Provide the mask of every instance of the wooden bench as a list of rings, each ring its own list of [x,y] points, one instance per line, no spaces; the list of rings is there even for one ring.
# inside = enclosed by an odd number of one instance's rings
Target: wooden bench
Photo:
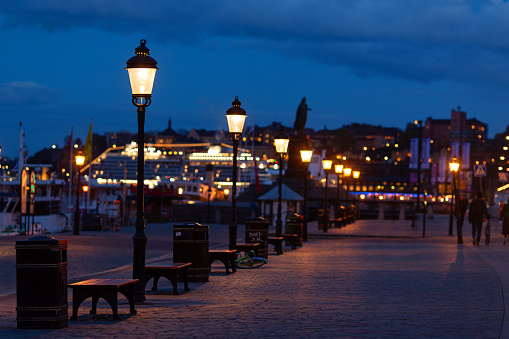
[[[255,254],[255,256],[258,256],[258,249],[261,244],[259,243],[251,243],[247,244],[237,244],[236,247],[236,253],[241,252],[245,252],[246,254],[253,250]]]
[[[209,262],[210,268],[211,270],[211,266],[214,261],[221,261],[224,265],[226,269],[226,274],[230,274],[230,265],[232,269],[232,272],[236,272],[235,262],[236,256],[235,257],[236,251],[237,250],[233,250],[227,249],[225,250],[209,250]]]
[[[336,227],[340,227],[345,225],[346,224],[345,219],[346,218],[340,217],[335,219],[330,219],[329,222],[329,228],[331,228],[334,223],[335,228]]]
[[[96,314],[98,301],[100,297],[108,302],[112,309],[113,313],[113,320],[121,320],[118,316],[118,293],[122,293],[126,297],[129,302],[130,308],[130,314],[135,314],[137,313],[134,307],[135,291],[135,284],[139,279],[91,279],[67,285],[73,290],[73,313],[70,319],[76,321],[79,307],[83,301],[92,296],[92,308],[89,314]]]
[[[297,234],[281,234],[285,241],[286,242],[290,243],[291,249],[294,250],[297,248],[297,244],[298,236]]]
[[[152,264],[145,267],[145,278],[144,289],[149,280],[153,278],[153,284],[152,291],[157,291],[157,284],[160,277],[164,277],[168,279],[171,283],[173,287],[173,295],[179,295],[177,288],[178,277],[180,276],[184,283],[184,291],[190,291],[188,284],[189,281],[188,276],[188,270],[192,263],[172,262],[173,263],[156,264]]]
[[[275,237],[268,237],[268,243],[274,246],[275,248],[276,253],[279,255],[279,254],[283,254],[283,245],[284,237],[277,237],[273,236]]]

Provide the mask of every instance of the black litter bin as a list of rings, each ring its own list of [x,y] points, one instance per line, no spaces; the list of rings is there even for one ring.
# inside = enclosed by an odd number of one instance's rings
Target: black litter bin
[[[209,279],[209,226],[196,223],[187,223],[179,225],[175,225],[173,229],[173,262],[190,262],[193,264],[189,269],[189,281],[194,282],[207,282]]]
[[[245,232],[245,243],[259,243],[261,244],[258,249],[258,256],[268,259],[268,233],[269,221],[263,218],[259,217],[259,218],[246,219]]]
[[[318,230],[323,230],[325,225],[326,229],[328,229],[328,221],[329,223],[328,214],[329,209],[325,214],[323,209],[319,209],[318,212]]]
[[[41,235],[16,242],[16,263],[17,325],[18,329],[56,329],[68,326],[67,276],[67,240],[58,239],[45,235]]]
[[[301,215],[296,214],[292,214],[288,216],[287,216],[286,220],[285,231],[286,234],[296,234],[298,235],[297,242],[297,246],[302,246],[303,244],[303,216]],[[290,245],[287,241],[286,246],[290,246]]]

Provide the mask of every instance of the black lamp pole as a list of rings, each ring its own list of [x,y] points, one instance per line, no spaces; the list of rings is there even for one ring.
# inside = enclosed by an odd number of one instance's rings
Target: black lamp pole
[[[304,186],[304,193],[303,212],[302,210],[303,218],[303,241],[308,241],[308,229],[307,202],[307,195],[308,177],[309,173],[308,168],[308,163],[305,164]]]
[[[76,163],[77,171],[77,178],[76,199],[76,207],[74,217],[74,225],[73,234],[75,235],[79,235],[80,233],[80,207],[79,209],[80,204],[79,200],[80,196],[80,180],[81,174],[80,176],[81,165],[77,164]]]
[[[278,207],[276,223],[276,236],[280,237],[282,233],[282,175],[283,171],[284,159],[287,155],[289,139],[288,135],[285,133],[284,129],[281,128],[277,135],[274,138],[274,142],[279,161],[278,165],[279,169],[278,192]]]
[[[418,151],[417,172],[417,193],[416,210],[412,219],[412,225],[410,226],[414,227],[415,225],[415,219],[420,207],[420,197],[421,181],[421,177],[420,179],[421,174],[422,142],[422,120],[416,121],[419,125]]]
[[[212,191],[210,187],[209,187],[207,191],[208,194],[207,199],[207,223],[210,223],[210,199],[211,193]]]
[[[449,231],[448,235],[452,236],[453,234],[453,210],[454,190],[454,174],[451,170],[450,172],[451,176],[451,197],[450,206],[449,225]],[[447,179],[446,177],[446,181],[447,183]]]
[[[246,112],[241,106],[238,96],[235,96],[235,99],[232,103],[232,107],[227,110],[226,115],[228,121],[229,131],[229,136],[233,143],[233,162],[232,171],[233,169],[232,178],[232,203],[231,222],[229,226],[229,249],[234,251],[237,247],[236,244],[237,232],[238,228],[237,219],[236,194],[237,190],[237,159],[239,140],[241,139],[244,123],[246,116]]]
[[[132,90],[132,102],[137,108],[138,130],[137,194],[137,208],[135,228],[136,230],[133,236],[133,279],[139,279],[135,286],[135,302],[146,301],[144,287],[145,256],[147,239],[145,232],[144,197],[144,136],[145,110],[151,103],[151,96],[153,82],[157,68],[157,61],[148,55],[150,50],[146,47],[146,40],[143,39],[135,50],[136,55],[128,60],[126,68],[129,72]]]
[[[328,220],[329,216],[328,209],[328,170],[324,169],[325,175],[325,188],[324,207],[324,211],[323,228],[323,232],[326,233],[328,228]]]
[[[279,161],[279,168],[278,189],[278,208],[277,212],[276,229],[276,237],[280,237],[282,233],[282,173],[284,157],[282,154],[278,153]]]

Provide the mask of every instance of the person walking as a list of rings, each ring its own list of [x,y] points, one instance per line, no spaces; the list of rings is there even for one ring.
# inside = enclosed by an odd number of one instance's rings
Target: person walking
[[[455,213],[456,217],[457,229],[458,244],[463,244],[462,231],[465,216],[468,206],[468,202],[466,198],[465,198],[462,194],[456,202],[456,208]]]
[[[477,193],[476,199],[472,200],[470,204],[468,217],[469,221],[472,225],[472,236],[474,245],[479,245],[482,231],[482,225],[484,217],[488,217],[488,212],[486,204],[482,198],[482,193]]]
[[[503,221],[502,226],[502,233],[504,236],[504,240],[503,244],[505,245],[507,243],[507,239],[509,232],[509,199],[508,197],[507,203],[503,205],[503,206],[500,212],[500,220]]]

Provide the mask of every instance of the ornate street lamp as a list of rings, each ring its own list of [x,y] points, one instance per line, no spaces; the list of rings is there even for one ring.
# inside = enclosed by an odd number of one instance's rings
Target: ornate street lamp
[[[307,208],[307,198],[308,174],[309,176],[308,170],[309,164],[312,158],[313,152],[312,150],[306,150],[300,150],[302,164],[303,163],[305,165],[304,196],[304,201],[302,210],[303,220],[303,241],[308,241],[308,228],[307,221],[308,223]]]
[[[237,183],[237,157],[239,142],[241,138],[246,117],[246,111],[240,107],[241,103],[238,96],[235,96],[235,99],[232,103],[232,107],[227,110],[226,114],[229,130],[229,136],[233,143],[233,147],[232,188],[232,208],[231,223],[229,226],[229,250],[235,250],[237,246],[236,245],[237,231],[238,227],[237,220],[236,195]]]
[[[76,200],[76,207],[74,217],[74,225],[73,234],[75,235],[79,235],[80,233],[80,208],[79,210],[80,185],[81,169],[83,166],[85,161],[85,157],[81,151],[75,156],[75,160],[77,169],[77,177]]]
[[[212,191],[211,187],[209,187],[207,191],[207,223],[210,223],[210,199]]]
[[[335,172],[337,175],[337,189],[336,196],[338,208],[342,207],[341,206],[340,201],[340,182],[342,182],[342,177],[344,165],[340,164],[335,164],[337,165],[334,165]]]
[[[328,226],[328,220],[329,216],[328,211],[328,172],[331,170],[333,161],[328,159],[323,159],[322,162],[322,166],[324,170],[325,174],[325,188],[324,207],[323,228],[323,232],[327,232]]]
[[[156,60],[149,56],[149,50],[146,46],[146,39],[141,39],[140,46],[135,49],[136,55],[130,58],[126,64],[126,70],[128,70],[132,91],[132,103],[137,107],[138,129],[138,148],[137,179],[137,205],[136,222],[135,226],[136,230],[132,238],[134,247],[133,258],[133,278],[139,280],[135,287],[135,301],[140,302],[146,300],[145,296],[144,285],[145,255],[147,238],[144,231],[145,227],[144,202],[144,136],[145,110],[151,103],[152,91],[156,70],[158,69]]]
[[[279,176],[278,187],[278,207],[276,225],[276,236],[280,237],[282,233],[282,213],[281,209],[282,201],[282,178],[283,162],[287,155],[288,146],[289,142],[289,136],[285,132],[282,128],[274,138],[274,143],[278,157]]]
[[[360,177],[360,171],[352,171],[352,176],[354,180],[354,188],[353,203],[355,210],[356,214],[356,218],[357,216],[356,199],[357,185],[358,182]]]
[[[349,190],[349,186],[348,179],[351,175],[352,173],[352,169],[350,168],[344,168],[343,171],[343,177],[345,178],[346,190],[346,210],[348,215],[348,210]]]
[[[449,168],[451,175],[451,197],[450,206],[449,227],[450,235],[452,235],[453,221],[453,211],[454,201],[456,197],[457,184],[456,181],[456,173],[458,173],[460,165],[456,157],[455,156],[449,164]]]

